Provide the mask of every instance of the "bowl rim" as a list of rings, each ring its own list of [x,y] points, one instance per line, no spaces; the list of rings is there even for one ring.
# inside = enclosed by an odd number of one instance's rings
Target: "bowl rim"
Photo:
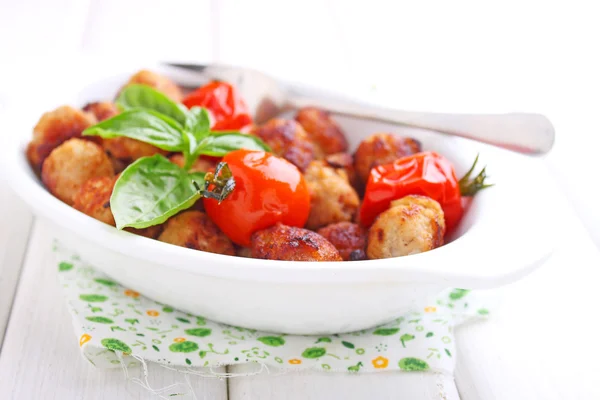
[[[511,220],[511,213],[501,213],[490,219],[493,210],[502,211],[497,200],[501,194],[509,194],[511,189],[510,179],[496,181],[497,185],[480,193],[470,212],[474,221],[465,233],[450,243],[431,251],[414,255],[387,259],[346,262],[315,262],[262,260],[204,252],[171,245],[116,229],[75,210],[50,194],[32,172],[25,156],[24,148],[31,134],[16,135],[5,148],[6,154],[2,157],[9,183],[21,198],[33,208],[36,214],[50,220],[61,227],[79,234],[91,242],[126,256],[135,257],[149,263],[158,263],[170,268],[183,269],[191,273],[234,279],[296,283],[400,281],[407,282],[442,282],[448,286],[459,283],[466,287],[495,286],[515,280],[532,270],[550,255],[553,247],[550,242],[519,253],[518,258],[507,256],[494,251],[494,246],[486,238],[494,228],[491,224]],[[93,82],[102,82],[114,77],[117,70],[94,68],[86,75],[87,87]],[[70,95],[61,94],[64,104],[73,104],[82,89],[74,85]],[[472,148],[473,144],[464,139],[450,138],[466,149]],[[128,66],[117,69],[121,75],[140,69]],[[484,254],[496,254],[493,258],[486,260],[486,268],[479,267]],[[503,247],[514,245],[525,236],[503,242]],[[532,235],[539,234],[539,229],[533,230],[531,224],[523,230]],[[12,129],[16,132],[23,131],[23,123],[17,123]],[[144,68],[163,70],[159,64],[145,65]],[[483,162],[487,159],[486,154],[481,153]],[[441,140],[451,140],[440,135]],[[31,119],[35,117],[32,110]]]

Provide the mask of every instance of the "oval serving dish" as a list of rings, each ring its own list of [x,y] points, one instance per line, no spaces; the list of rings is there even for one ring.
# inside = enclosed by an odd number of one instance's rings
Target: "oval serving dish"
[[[459,177],[467,170],[477,153],[481,152],[480,165],[487,165],[495,186],[482,192],[475,197],[456,232],[446,245],[428,252],[399,258],[350,262],[327,262],[319,263],[261,260],[213,254],[175,246],[117,230],[75,210],[51,195],[42,185],[27,162],[24,149],[31,136],[31,128],[43,110],[27,112],[28,119],[8,127],[14,134],[4,146],[4,161],[9,183],[38,216],[51,222],[56,238],[117,281],[151,298],[182,310],[224,323],[262,330],[294,334],[328,334],[360,330],[390,321],[442,289],[453,286],[468,289],[495,287],[517,280],[541,264],[549,255],[552,248],[544,221],[533,194],[524,193],[518,182],[528,178],[502,169],[507,163],[502,152],[483,145],[426,131],[346,118],[335,118],[347,135],[352,151],[364,137],[376,132],[391,132],[414,137],[423,143],[423,149],[436,151],[453,161]],[[156,66],[140,65],[136,68],[91,74],[90,84],[79,88],[70,95],[64,91],[54,94],[53,105],[69,104],[79,106],[92,101],[111,99],[128,76],[142,67],[153,69],[181,82],[176,71]]]

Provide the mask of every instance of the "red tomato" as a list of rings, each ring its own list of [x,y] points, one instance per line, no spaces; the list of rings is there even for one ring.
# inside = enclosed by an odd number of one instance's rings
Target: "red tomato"
[[[447,233],[451,231],[459,222],[464,212],[461,197],[461,189],[452,164],[445,158],[434,152],[423,152],[398,159],[392,163],[375,167],[371,170],[366,189],[365,195],[360,212],[360,222],[365,226],[370,226],[379,214],[389,208],[390,202],[412,194],[427,196],[439,202],[444,212]]]
[[[279,222],[290,226],[303,227],[308,217],[310,209],[310,196],[304,177],[295,166],[284,159],[262,151],[237,150],[227,154],[222,161],[227,163],[235,180],[235,188],[231,194],[220,203],[216,199],[203,198],[205,210],[218,227],[236,244],[249,247],[251,236],[256,231],[267,228]]]
[[[190,108],[194,106],[206,107],[211,113],[214,119],[212,129],[213,131],[239,130],[252,123],[252,120],[247,107],[245,103],[235,88],[228,83],[215,81],[208,84],[197,89],[191,93],[183,100],[183,104]]]

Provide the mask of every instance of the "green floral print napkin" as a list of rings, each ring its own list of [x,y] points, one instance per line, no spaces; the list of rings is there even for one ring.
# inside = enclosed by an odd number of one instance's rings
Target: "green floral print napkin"
[[[404,315],[385,325],[353,333],[318,336],[298,336],[259,331],[210,321],[202,317],[178,311],[168,305],[155,302],[130,289],[123,287],[56,242],[54,248],[59,278],[71,313],[81,352],[88,361],[98,368],[119,368],[123,365],[130,366],[149,361],[184,370],[193,367],[211,367],[247,363],[259,363],[267,366],[293,370],[306,369],[357,373],[379,371],[433,371],[453,373],[455,362],[454,327],[468,320],[487,316],[488,311],[475,301],[480,297],[462,289],[449,289],[414,312]]]

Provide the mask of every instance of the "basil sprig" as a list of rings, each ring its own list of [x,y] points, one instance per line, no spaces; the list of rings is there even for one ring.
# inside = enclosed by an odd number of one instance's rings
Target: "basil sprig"
[[[122,90],[116,102],[121,113],[84,130],[83,136],[99,136],[106,139],[125,137],[141,141],[171,152],[182,152],[185,162],[183,169],[161,155],[140,158],[126,168],[117,180],[110,200],[111,208],[118,230],[126,227],[143,228],[163,223],[175,214],[190,207],[202,196],[210,197],[221,201],[231,193],[235,186],[235,181],[226,163],[220,163],[214,173],[205,174],[188,171],[200,155],[221,157],[234,150],[242,149],[270,151],[269,147],[257,137],[236,132],[210,132],[210,116],[205,108],[193,107],[189,110],[183,105],[173,101],[163,94],[146,85],[130,85]]]

